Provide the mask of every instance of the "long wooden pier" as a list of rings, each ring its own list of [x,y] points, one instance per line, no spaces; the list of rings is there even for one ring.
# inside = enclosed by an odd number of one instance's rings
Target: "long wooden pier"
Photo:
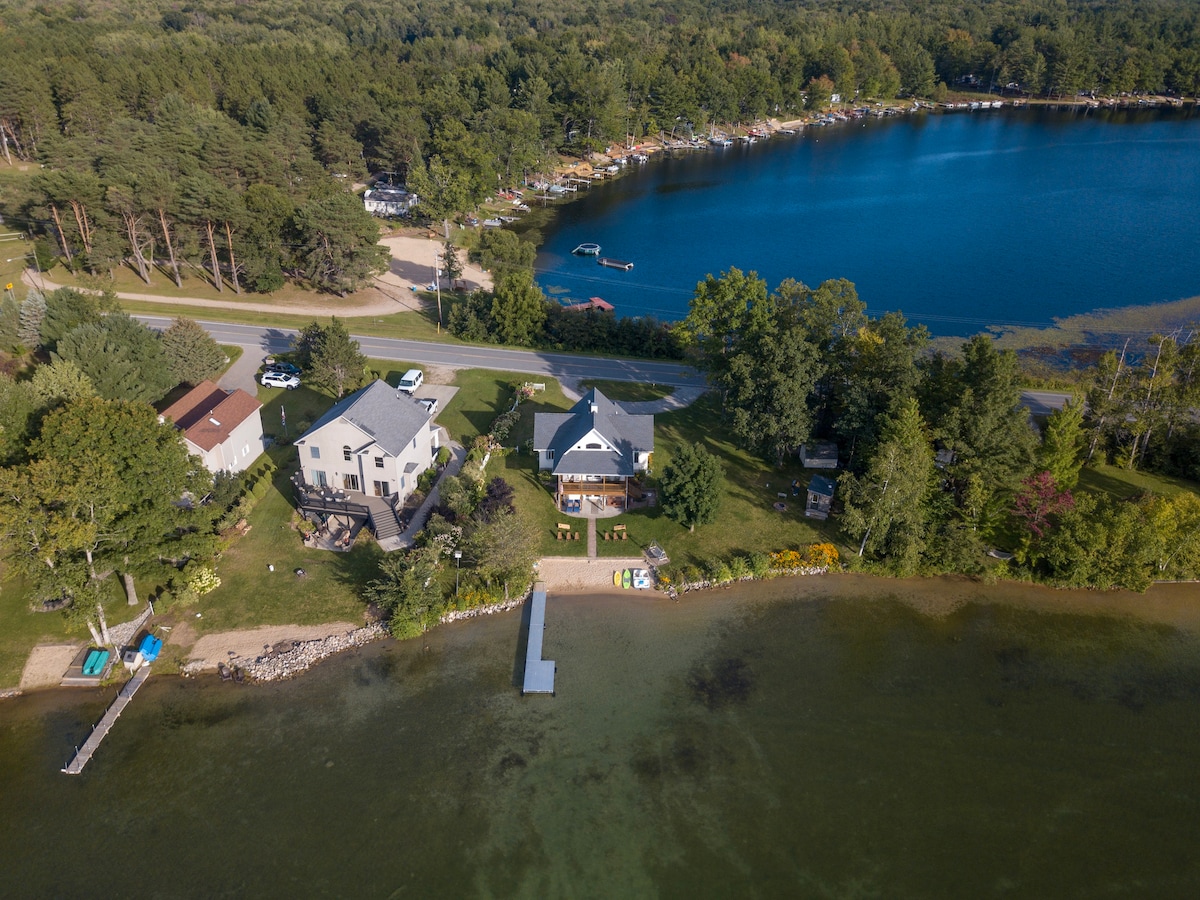
[[[150,675],[150,667],[146,665],[139,669],[122,688],[100,721],[95,726],[82,747],[78,748],[75,757],[61,771],[67,774],[80,774],[114,724],[137,691]]]
[[[556,667],[554,660],[542,660],[543,635],[545,626],[546,590],[544,582],[536,582],[533,587],[524,679],[523,693],[554,693],[554,683]]]

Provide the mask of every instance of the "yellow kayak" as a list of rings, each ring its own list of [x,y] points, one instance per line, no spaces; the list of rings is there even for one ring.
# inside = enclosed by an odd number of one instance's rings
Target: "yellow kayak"
[[[622,583],[622,571],[615,571],[613,577],[613,582],[615,587],[621,587]]]

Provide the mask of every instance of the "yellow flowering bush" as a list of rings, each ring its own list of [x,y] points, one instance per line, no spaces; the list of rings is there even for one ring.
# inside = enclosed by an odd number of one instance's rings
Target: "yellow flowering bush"
[[[817,544],[809,545],[806,562],[810,566],[824,569],[836,567],[839,562],[839,555],[835,546],[830,543],[826,542]]]

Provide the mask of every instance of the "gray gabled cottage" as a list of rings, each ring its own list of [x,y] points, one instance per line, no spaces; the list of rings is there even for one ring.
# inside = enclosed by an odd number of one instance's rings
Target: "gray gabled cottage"
[[[592,389],[567,413],[539,413],[535,415],[534,448],[538,455],[539,469],[552,472],[556,479],[556,503],[563,512],[581,513],[585,502],[590,502],[601,508],[607,505],[628,505],[628,480],[648,468],[653,447],[653,415],[630,415],[598,390]]]

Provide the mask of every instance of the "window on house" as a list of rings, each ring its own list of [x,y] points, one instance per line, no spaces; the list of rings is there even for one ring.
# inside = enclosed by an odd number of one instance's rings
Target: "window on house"
[[[343,457],[345,461],[351,461],[352,458],[351,449],[349,446],[343,446]]]
[[[310,447],[310,455],[312,459],[320,459],[320,448],[314,445]]]
[[[384,468],[384,457],[378,456],[374,458],[376,468]]]
[[[243,448],[242,455],[244,458],[248,456],[250,451],[249,444],[245,444]]]
[[[555,449],[550,449],[545,452],[547,452],[547,457],[550,461],[555,459]]]
[[[586,444],[586,449],[591,450],[599,450],[603,449],[602,445],[598,443],[593,443]]]
[[[401,490],[406,489],[406,476],[402,475],[400,484]]]

